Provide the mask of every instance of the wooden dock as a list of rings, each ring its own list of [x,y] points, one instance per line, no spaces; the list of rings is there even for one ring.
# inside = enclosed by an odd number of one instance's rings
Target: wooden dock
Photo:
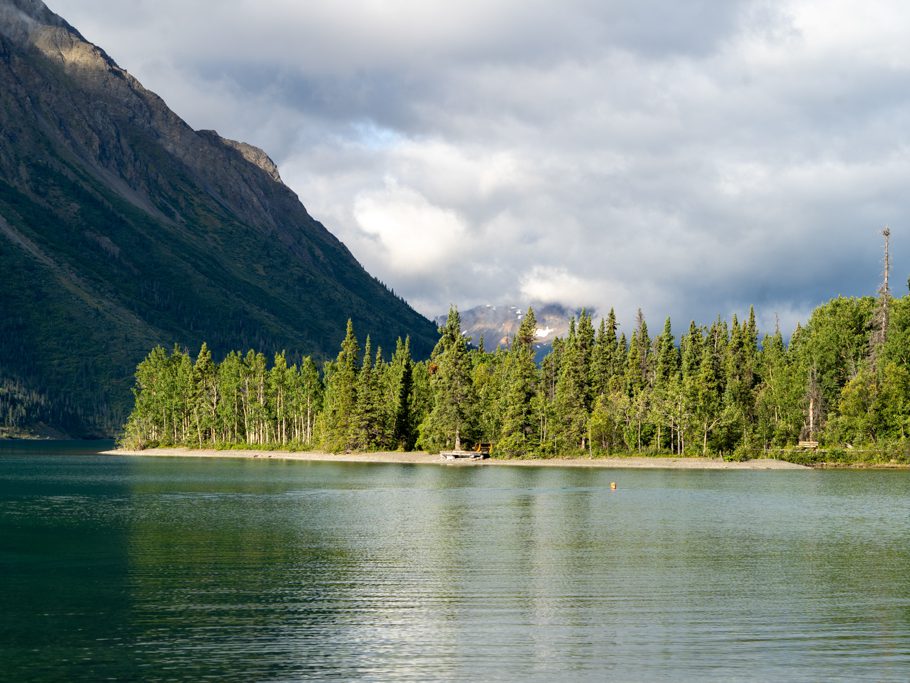
[[[482,443],[476,446],[473,450],[465,450],[457,448],[453,450],[441,451],[440,456],[446,460],[456,460],[461,459],[474,460],[485,459],[489,458],[492,450],[492,444]]]
[[[455,450],[448,451],[441,451],[440,455],[442,459],[449,460],[465,459],[470,460],[476,460],[490,458],[489,453],[475,451]]]

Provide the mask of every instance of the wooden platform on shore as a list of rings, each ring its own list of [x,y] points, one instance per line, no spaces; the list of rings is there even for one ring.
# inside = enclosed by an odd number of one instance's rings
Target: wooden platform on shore
[[[463,459],[476,460],[485,459],[490,457],[488,452],[478,451],[452,450],[448,451],[440,451],[440,457],[445,460],[452,460]]]

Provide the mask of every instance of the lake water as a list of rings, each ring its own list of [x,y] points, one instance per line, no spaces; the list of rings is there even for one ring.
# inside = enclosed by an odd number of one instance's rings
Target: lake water
[[[313,463],[252,460],[125,458],[91,455],[85,446],[33,444],[24,449],[7,444],[0,451],[0,680],[149,680],[284,681],[306,679],[437,680],[910,680],[910,471],[700,471],[453,467]]]

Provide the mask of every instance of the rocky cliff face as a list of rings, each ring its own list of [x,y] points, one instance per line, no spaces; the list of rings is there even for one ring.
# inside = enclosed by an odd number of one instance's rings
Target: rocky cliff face
[[[396,336],[410,334],[417,353],[428,351],[436,339],[434,327],[362,269],[343,244],[308,214],[296,195],[282,183],[276,166],[263,150],[223,138],[213,131],[194,131],[161,100],[38,0],[0,0],[0,273],[0,422],[25,402],[2,392],[3,385],[25,387],[17,392],[42,397],[42,422],[74,432],[112,432],[129,408],[131,377],[135,364],[156,343],[196,346],[205,339],[217,352],[252,347],[268,352],[285,349],[291,354],[334,355],[348,316],[354,319],[358,332],[390,349]]]

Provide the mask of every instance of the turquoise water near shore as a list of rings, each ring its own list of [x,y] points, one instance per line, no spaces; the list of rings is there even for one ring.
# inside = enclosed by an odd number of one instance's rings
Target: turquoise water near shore
[[[247,460],[92,456],[92,446],[40,444],[0,444],[0,678],[7,680],[288,680],[333,678],[387,680],[908,680],[910,674],[910,471],[721,471],[537,468],[455,468]]]

